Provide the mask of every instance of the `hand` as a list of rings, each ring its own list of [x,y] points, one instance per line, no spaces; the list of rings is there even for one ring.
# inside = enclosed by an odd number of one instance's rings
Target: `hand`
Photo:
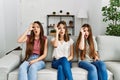
[[[84,37],[85,34],[84,29],[85,28],[81,28],[80,31]]]
[[[28,29],[30,30],[28,31],[32,31],[33,29],[33,23],[31,23]]]
[[[95,61],[99,60],[98,56],[96,56],[94,60]]]
[[[59,33],[60,31],[55,23],[54,29],[56,30],[56,33]]]
[[[32,59],[29,63],[30,65],[38,61],[35,59],[33,61]]]

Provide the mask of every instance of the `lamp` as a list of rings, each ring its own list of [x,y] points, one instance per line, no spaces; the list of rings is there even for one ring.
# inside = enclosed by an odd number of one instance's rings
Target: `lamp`
[[[82,9],[81,8],[77,15],[78,16],[76,17],[81,19],[81,25],[83,25],[83,19],[87,19],[88,17],[87,11]]]

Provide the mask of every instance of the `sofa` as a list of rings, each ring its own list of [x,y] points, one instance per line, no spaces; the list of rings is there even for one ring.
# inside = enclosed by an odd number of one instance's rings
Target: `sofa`
[[[99,55],[102,61],[103,60],[107,66],[108,78],[108,80],[120,80],[120,67],[119,69],[120,63],[120,37],[112,36],[107,36],[103,35],[105,36],[100,35],[95,37],[97,42],[98,49]],[[24,57],[25,49],[25,44],[22,44],[22,51],[16,50],[17,51],[13,51],[9,54],[5,56],[0,59],[0,80],[19,80],[17,79],[18,75],[18,68],[20,64]],[[50,43],[50,41],[52,37],[53,36],[47,36],[48,40],[48,54],[46,58],[45,59],[46,65],[45,69],[40,70],[37,74],[38,74],[38,80],[57,80],[57,70],[52,68],[51,69],[52,54],[53,48]],[[73,80],[87,80],[87,73],[88,73],[87,71],[83,69],[78,67],[77,62],[78,64],[78,59],[76,57],[75,48],[74,50],[74,59],[72,61],[72,68],[71,68],[73,76]],[[77,39],[77,36],[71,36],[71,37],[74,41],[74,47]]]

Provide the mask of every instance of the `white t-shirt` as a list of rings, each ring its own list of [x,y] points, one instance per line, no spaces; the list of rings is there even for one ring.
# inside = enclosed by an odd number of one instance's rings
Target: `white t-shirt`
[[[74,42],[70,37],[70,40],[66,42],[64,40],[62,43],[59,41],[58,40],[58,44],[57,48],[54,48],[52,57],[56,58],[57,59],[62,58],[60,57],[64,57],[68,58],[70,54],[70,47]],[[55,38],[52,38],[51,41],[55,40]]]
[[[89,53],[90,55],[90,51],[88,41],[86,41],[86,52],[85,59],[83,60],[90,62],[94,61],[92,60],[94,59],[90,58]],[[97,44],[94,36],[93,39],[95,51],[98,51]],[[81,61],[81,59],[78,60]]]

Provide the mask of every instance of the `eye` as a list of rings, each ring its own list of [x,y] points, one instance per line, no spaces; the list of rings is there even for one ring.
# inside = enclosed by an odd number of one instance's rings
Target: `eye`
[[[58,29],[61,29],[59,26]]]
[[[65,27],[62,28],[65,29]]]

